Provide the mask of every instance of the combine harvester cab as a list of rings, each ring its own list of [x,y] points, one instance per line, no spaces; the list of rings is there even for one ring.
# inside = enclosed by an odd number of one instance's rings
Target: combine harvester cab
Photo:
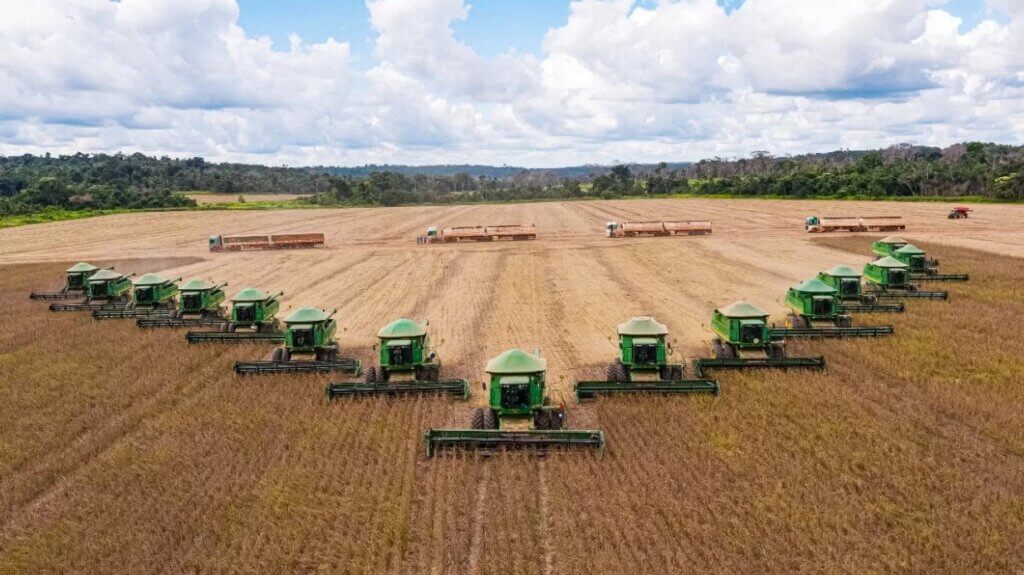
[[[789,337],[814,338],[869,337],[893,334],[893,326],[875,326],[853,327],[851,316],[839,314],[839,293],[831,286],[817,279],[811,279],[789,289],[786,296],[786,304],[793,313],[788,314],[785,328],[770,328],[769,332],[772,339],[784,339]]]
[[[379,366],[370,366],[365,370],[363,382],[339,382],[327,384],[326,395],[329,400],[338,397],[376,395],[447,394],[464,400],[469,398],[469,384],[467,380],[444,380],[440,378],[441,366],[434,351],[430,349],[427,322],[421,324],[401,317],[378,331],[379,344],[373,348],[379,353]]]
[[[246,343],[256,341],[280,343],[285,341],[285,333],[279,330],[279,323],[276,315],[280,308],[280,298],[284,293],[269,294],[254,287],[247,287],[232,297],[232,307],[229,322],[219,323],[219,331],[191,331],[186,334],[186,338],[189,343],[215,342],[220,343]]]
[[[940,281],[969,281],[969,276],[965,274],[938,274],[938,260],[929,259],[925,251],[911,244],[906,244],[893,252],[892,257],[908,265],[910,272],[910,280],[915,281],[935,282]]]
[[[667,359],[672,352],[671,345],[667,342],[668,328],[650,317],[636,317],[617,326],[620,356],[606,367],[606,381],[580,381],[575,384],[574,389],[577,401],[592,399],[601,394],[652,393],[657,394],[691,394],[700,393],[717,395],[720,390],[719,381],[711,379],[684,379],[685,366],[678,364],[668,364]]]
[[[817,279],[836,290],[838,294],[837,313],[903,313],[905,309],[904,303],[879,303],[874,295],[865,294],[863,290],[861,273],[848,266],[839,265],[817,274]]]
[[[280,249],[311,249],[325,245],[325,236],[321,233],[301,233],[295,234],[257,235],[249,236],[226,236],[216,235],[209,238],[208,245],[211,252]]]
[[[506,224],[491,226],[472,226],[450,227],[440,229],[432,226],[427,229],[426,236],[417,236],[417,243],[423,244],[440,243],[453,243],[469,241],[483,242],[505,240],[516,241],[535,240],[537,236],[535,224]]]
[[[55,292],[30,292],[29,298],[36,300],[63,300],[84,297],[86,293],[87,282],[89,278],[97,272],[100,268],[84,262],[80,262],[65,271],[65,286]]]
[[[153,328],[214,326],[225,325],[224,310],[221,304],[226,300],[226,295],[224,289],[228,283],[216,284],[199,279],[194,279],[180,288],[180,295],[177,309],[172,312],[170,317],[162,318],[140,318],[136,321],[138,326],[144,328]]]
[[[166,279],[156,274],[149,273],[133,281],[134,300],[125,309],[117,310],[93,310],[92,315],[93,319],[124,319],[142,317],[169,317],[176,307],[176,297],[179,292],[177,282],[181,281],[180,277],[172,280]]]
[[[604,434],[599,430],[566,430],[566,413],[563,406],[552,405],[545,393],[546,360],[537,355],[517,349],[511,349],[490,360],[485,368],[490,380],[487,408],[474,408],[469,429],[429,429],[424,436],[427,458],[445,448],[459,448],[492,450],[510,447],[548,448],[557,447],[582,447],[603,450]]]
[[[854,232],[883,231],[896,231],[905,229],[905,224],[901,216],[870,216],[866,217],[844,216],[810,216],[805,219],[805,230],[809,233],[824,233],[841,231]]]
[[[700,220],[684,221],[678,220],[676,221],[611,222],[606,222],[606,237],[612,238],[635,237],[654,237],[680,235],[686,236],[697,235],[708,235],[712,233],[712,221]]]
[[[283,346],[275,348],[269,361],[245,362],[236,362],[234,366],[235,372],[242,375],[257,375],[279,373],[318,373],[345,372],[358,376],[362,367],[357,359],[338,357],[339,350],[335,338],[337,324],[333,317],[336,310],[329,314],[322,310],[311,307],[301,307],[283,319],[286,326]],[[306,356],[308,359],[294,359],[296,355]]]
[[[948,293],[944,291],[922,291],[909,281],[910,274],[908,265],[890,256],[886,256],[865,265],[864,270],[864,277],[869,293],[880,299],[897,298],[934,299],[944,300],[948,298]]]
[[[76,303],[52,303],[49,307],[50,311],[62,312],[69,311],[93,311],[100,310],[113,311],[125,309],[129,303],[129,298],[132,285],[131,278],[134,274],[123,274],[110,269],[103,269],[95,272],[88,278],[84,292],[86,300]]]
[[[713,359],[694,359],[694,373],[696,377],[703,377],[703,370],[711,368],[805,368],[824,369],[826,364],[823,357],[786,357],[784,342],[773,341],[767,322],[768,312],[747,302],[740,301],[714,311],[712,317],[712,329],[718,336],[712,342]]]

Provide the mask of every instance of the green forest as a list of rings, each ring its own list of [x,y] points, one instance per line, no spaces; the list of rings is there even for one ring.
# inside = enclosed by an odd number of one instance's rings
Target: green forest
[[[0,157],[0,216],[24,216],[48,212],[98,212],[129,209],[192,208],[197,204],[181,192],[200,191],[237,195],[280,193],[305,195],[301,202],[318,205],[400,205],[632,197],[682,195],[728,197],[839,198],[887,199],[976,197],[996,201],[1024,201],[1024,147],[972,142],[940,148],[899,144],[885,149],[778,157],[758,151],[745,158],[713,158],[693,163],[632,164],[551,169],[492,168],[485,166],[371,166],[360,168],[303,167],[298,168],[207,162],[201,158],[180,159],[148,157],[142,154],[90,154]]]

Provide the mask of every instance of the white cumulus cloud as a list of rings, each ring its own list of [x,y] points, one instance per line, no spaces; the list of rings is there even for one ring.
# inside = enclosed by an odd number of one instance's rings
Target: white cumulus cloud
[[[759,148],[781,153],[886,145],[899,141],[944,145],[966,138],[1020,143],[1024,134],[1024,10],[1016,0],[986,0],[987,19],[969,30],[937,0],[748,0],[729,12],[713,0],[578,0],[571,3],[567,20],[538,39],[540,56],[512,51],[487,59],[455,34],[453,23],[473,24],[472,0],[367,0],[375,40],[374,57],[368,69],[356,68],[345,39],[308,43],[294,35],[285,50],[240,28],[236,0],[0,0],[0,153],[128,151],[267,163],[476,162],[552,165],[583,162],[654,161],[744,154]]]

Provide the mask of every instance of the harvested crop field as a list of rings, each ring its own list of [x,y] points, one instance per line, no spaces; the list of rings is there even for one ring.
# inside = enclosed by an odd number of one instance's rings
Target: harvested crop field
[[[0,303],[7,312],[0,352],[0,572],[342,571],[355,573],[890,572],[1013,572],[1024,568],[1019,542],[1024,536],[1024,341],[1017,326],[1023,312],[1024,207],[979,205],[968,221],[948,221],[942,204],[667,200],[264,212],[134,214],[0,230]],[[52,314],[25,296],[30,289],[55,287],[68,260],[116,264],[119,270],[203,277],[285,291],[284,308],[311,305],[338,309],[344,353],[370,361],[376,329],[398,316],[429,318],[447,374],[480,380],[485,360],[512,346],[539,348],[548,361],[552,394],[568,402],[571,427],[600,426],[609,437],[605,453],[504,454],[494,457],[452,453],[425,460],[420,434],[429,426],[465,425],[470,407],[486,401],[476,385],[470,402],[425,398],[324,402],[325,376],[235,377],[230,362],[267,354],[266,346],[187,347],[179,330],[141,331],[129,322],[95,322],[79,314]],[[609,398],[578,406],[570,399],[573,380],[597,376],[616,353],[615,325],[633,315],[651,314],[669,326],[681,360],[706,355],[710,310],[742,297],[781,315],[786,288],[834,264],[865,264],[873,234],[812,236],[802,232],[802,218],[812,215],[899,213],[909,220],[905,236],[941,259],[943,271],[971,273],[970,283],[948,285],[950,302],[910,302],[904,316],[858,315],[858,324],[893,323],[898,335],[884,340],[798,343],[792,354],[827,356],[827,372],[718,372],[723,390],[719,398]],[[412,239],[428,226],[536,222],[538,241],[419,246]],[[324,231],[329,246],[318,250],[209,254],[207,235]],[[602,225],[610,219],[713,219],[715,235],[689,238],[605,239]]]

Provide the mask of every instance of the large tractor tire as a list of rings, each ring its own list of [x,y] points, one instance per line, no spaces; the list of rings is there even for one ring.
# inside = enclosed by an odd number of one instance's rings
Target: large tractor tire
[[[330,345],[317,350],[316,354],[319,360],[323,361],[330,362],[336,361],[338,354],[338,345]]]
[[[219,325],[218,331],[222,333],[228,332],[229,328],[231,324],[226,323]]]
[[[291,359],[291,355],[290,351],[286,348],[278,348],[281,349],[281,360],[279,361],[285,362],[289,362]]]
[[[629,375],[626,366],[618,359],[617,359],[607,367],[607,380],[620,383],[626,383],[629,379]]]
[[[774,359],[785,359],[785,351],[784,346],[780,343],[769,343],[767,350],[768,357]]]
[[[232,323],[228,323],[227,325],[226,323],[226,331],[231,333],[235,332],[237,328],[236,324]]]
[[[559,430],[565,428],[565,422],[566,418],[564,409],[559,409],[548,412],[549,422],[549,429],[554,430]]]
[[[534,429],[541,430],[547,430],[551,429],[551,425],[550,412],[541,410],[543,411],[537,411],[534,417]]]
[[[852,327],[852,317],[848,315],[837,315],[836,326],[845,328]]]
[[[488,408],[484,410],[483,415],[483,421],[484,429],[498,429],[499,423],[496,415],[493,410]]]
[[[472,410],[470,425],[470,429],[478,430],[485,429],[484,424],[484,409],[479,407]]]
[[[681,380],[683,377],[684,367],[681,365],[664,365],[659,371],[659,376],[662,380],[673,381]]]
[[[736,357],[736,352],[732,345],[726,342],[721,341],[721,339],[717,338],[712,343],[713,354],[716,359],[732,359]]]
[[[280,347],[276,347],[273,351],[271,355],[271,361],[276,362],[281,362],[283,356],[284,348]]]
[[[364,383],[369,384],[373,384],[377,383],[378,378],[377,373],[377,369],[375,366],[371,366],[366,369],[364,376]]]

